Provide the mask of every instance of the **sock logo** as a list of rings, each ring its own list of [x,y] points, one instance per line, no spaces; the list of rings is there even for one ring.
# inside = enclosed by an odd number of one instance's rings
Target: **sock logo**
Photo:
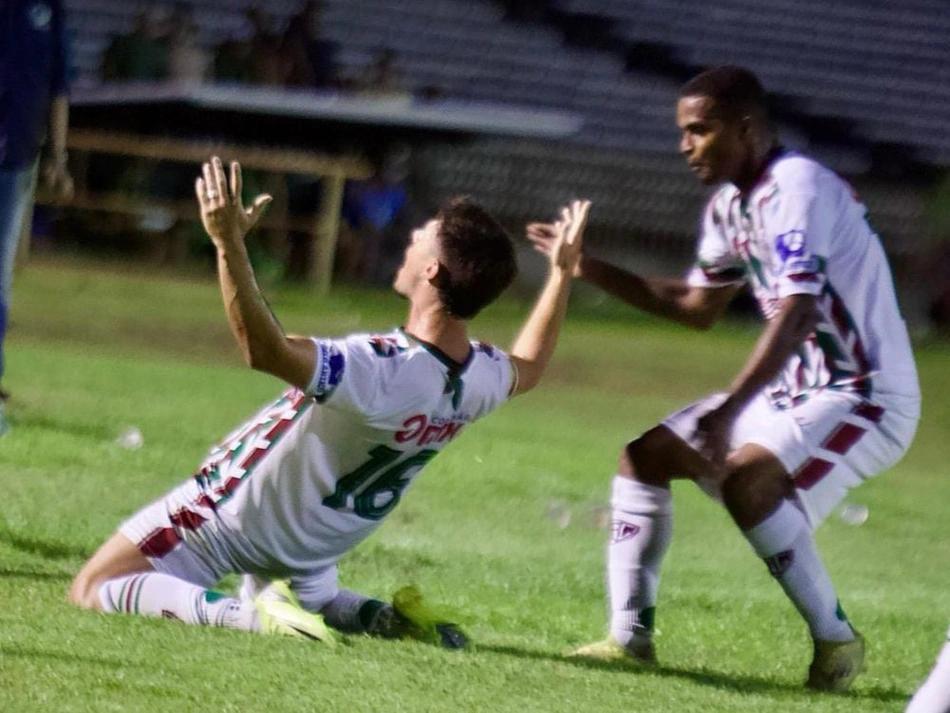
[[[791,549],[763,559],[773,577],[779,578],[790,568],[794,561],[794,553]]]
[[[639,526],[620,520],[613,520],[611,523],[611,544],[616,544],[629,539],[637,535],[641,529]]]

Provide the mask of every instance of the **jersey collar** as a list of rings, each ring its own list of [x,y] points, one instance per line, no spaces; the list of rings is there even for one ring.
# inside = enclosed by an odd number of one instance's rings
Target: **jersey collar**
[[[741,202],[745,203],[752,194],[759,186],[763,184],[773,163],[787,152],[783,145],[776,145],[769,150],[757,175],[747,191],[738,190]]]
[[[461,378],[474,359],[475,349],[470,346],[469,352],[464,362],[459,362],[453,359],[435,345],[413,335],[407,331],[403,326],[398,329],[407,339],[416,343],[443,365],[447,368],[445,393],[452,394],[452,402],[453,408],[458,408],[462,395],[464,385]]]

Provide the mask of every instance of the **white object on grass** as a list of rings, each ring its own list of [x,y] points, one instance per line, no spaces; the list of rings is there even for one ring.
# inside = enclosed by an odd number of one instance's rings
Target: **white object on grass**
[[[867,506],[862,504],[845,502],[837,509],[837,515],[840,520],[846,524],[853,526],[859,526],[864,524],[867,520],[869,516],[869,510]]]
[[[124,428],[116,439],[116,443],[122,447],[129,450],[136,450],[142,447],[144,443],[144,437],[140,430],[134,426],[129,426]]]

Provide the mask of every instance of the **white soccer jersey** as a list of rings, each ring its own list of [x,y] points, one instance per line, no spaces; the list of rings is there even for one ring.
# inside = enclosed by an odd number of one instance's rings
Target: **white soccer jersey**
[[[293,388],[255,416],[211,452],[196,478],[200,495],[191,517],[212,513],[237,565],[244,570],[278,576],[312,571],[331,564],[369,534],[397,504],[419,470],[468,425],[505,401],[513,386],[514,370],[506,354],[487,344],[474,342],[467,362],[460,366],[434,348],[398,330],[382,335],[361,334],[339,339],[314,339],[317,355],[315,375],[306,393]],[[201,540],[201,522],[187,528]]]
[[[866,210],[847,183],[817,162],[792,152],[782,152],[770,164],[759,181],[744,199],[736,187],[728,184],[716,192],[705,209],[697,263],[687,277],[691,286],[718,286],[748,281],[766,320],[775,317],[782,299],[793,294],[810,294],[818,297],[819,322],[814,332],[789,360],[785,368],[767,392],[775,404],[784,407],[798,403],[817,390],[834,389],[856,392],[872,400],[884,402],[910,416],[919,416],[919,385],[906,325],[900,314],[884,250],[865,219]]]

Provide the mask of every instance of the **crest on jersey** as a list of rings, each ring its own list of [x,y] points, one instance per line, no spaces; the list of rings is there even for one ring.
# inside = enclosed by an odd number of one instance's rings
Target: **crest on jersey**
[[[407,349],[400,345],[398,340],[394,337],[376,335],[370,338],[369,343],[375,354],[382,357],[391,357]]]
[[[32,27],[36,30],[48,30],[52,17],[52,10],[50,6],[47,2],[40,1],[33,4],[29,10],[29,17]]]
[[[611,523],[611,543],[616,544],[632,538],[640,532],[641,528],[639,526],[620,520],[613,520]]]
[[[319,358],[320,370],[313,393],[319,399],[328,397],[335,389],[341,381],[345,370],[345,357],[339,347],[332,343],[321,342],[318,346],[320,359]]]
[[[783,263],[794,257],[799,257],[803,255],[805,251],[805,233],[801,230],[792,230],[781,234],[777,237],[776,244],[776,251],[778,255]]]

